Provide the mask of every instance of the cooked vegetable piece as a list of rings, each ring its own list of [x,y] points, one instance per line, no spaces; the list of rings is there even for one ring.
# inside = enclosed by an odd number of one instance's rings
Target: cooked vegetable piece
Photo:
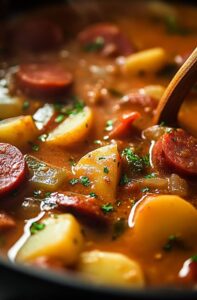
[[[50,269],[58,271],[65,271],[64,264],[60,259],[55,258],[51,258],[47,256],[41,256],[39,257],[38,257],[30,263],[35,267],[37,267],[45,269]]]
[[[78,270],[90,280],[98,284],[103,284],[123,286],[132,287],[140,287],[144,286],[144,276],[142,272],[141,268],[137,262],[128,258],[124,255],[116,253],[110,252],[105,252],[94,250],[95,251],[86,252],[82,253],[79,262],[78,266]]]
[[[7,214],[3,212],[0,212],[0,231],[2,231],[14,228],[16,225],[16,223],[12,217]]]
[[[33,116],[33,120],[34,120],[36,125],[39,130],[44,130],[50,122],[55,112],[54,106],[46,103],[45,105],[37,110]]]
[[[33,96],[43,96],[50,97],[54,96],[61,95],[68,91],[73,82],[73,77],[71,73],[66,70],[61,65],[51,64],[27,64],[25,65],[21,65],[16,75],[17,84],[21,88],[24,93]]]
[[[100,52],[104,56],[109,56],[128,55],[134,52],[134,48],[130,41],[128,40],[116,25],[108,23],[99,23],[101,24],[96,24],[88,27],[83,30],[78,36],[79,42],[85,51],[90,52]]]
[[[97,149],[87,154],[83,157],[80,160],[74,168],[77,177],[79,178],[82,176],[88,176],[91,184],[85,189],[83,193],[88,194],[93,190],[98,196],[98,197],[106,202],[112,202],[115,200],[116,192],[117,185],[119,181],[120,165],[120,159],[116,144],[112,144]],[[109,172],[107,174],[103,171],[106,166]]]
[[[29,142],[31,142],[35,140],[39,133],[35,125],[31,116],[27,115],[28,116],[23,116],[12,118],[7,119],[2,121],[0,121],[0,142],[10,143],[11,144],[21,149],[24,147],[28,146]]]
[[[109,137],[111,138],[115,138],[120,137],[120,136],[125,134],[128,133],[129,129],[131,129],[131,126],[134,121],[140,118],[141,115],[137,112],[132,112],[128,114],[123,114],[119,119],[117,123],[111,132],[109,132]]]
[[[78,214],[86,217],[86,221],[92,224],[92,222],[96,223],[105,224],[109,223],[109,218],[106,217],[103,213],[99,204],[99,201],[93,196],[89,195],[87,196],[75,193],[69,192],[62,192],[60,193],[52,193],[49,198],[49,202],[51,198],[52,203],[57,203],[58,207],[67,211],[70,211],[76,214]]]
[[[145,86],[144,89],[145,94],[158,101],[160,101],[160,100],[164,93],[165,89],[166,88],[160,85],[147,85],[149,86]]]
[[[62,168],[59,168],[46,163],[30,155],[26,155],[25,158],[26,163],[29,171],[29,176],[30,176],[29,180],[30,182],[36,190],[43,190],[51,192],[55,191],[64,183],[67,178],[67,173],[66,169]]]
[[[21,99],[14,97],[12,97],[8,95],[7,89],[0,87],[0,119],[4,119],[18,116],[19,115],[22,113],[23,103]]]
[[[77,221],[72,215],[68,214],[64,214],[54,217],[50,217],[42,221],[45,225],[44,229],[30,236],[19,251],[17,255],[16,260],[20,262],[28,262],[32,261],[36,258],[42,256],[48,256],[54,258],[61,259],[65,265],[73,265],[77,261],[82,250],[84,241],[80,226]]]
[[[167,55],[164,49],[162,48],[154,48],[142,51],[132,54],[126,58],[125,59],[124,65],[123,67],[125,72],[133,75],[142,72],[149,72],[147,73],[155,72],[159,70],[166,65],[167,61]]]
[[[185,129],[190,133],[197,138],[197,125],[196,121],[197,111],[196,98],[191,98],[193,99],[187,99],[182,105],[178,115],[178,119],[181,126],[181,127]]]
[[[132,228],[131,240],[136,246],[135,248],[141,253],[150,251],[149,253],[155,253],[162,250],[168,240],[169,237],[173,235],[180,241],[181,246],[186,248],[194,246],[197,240],[197,209],[179,196],[171,195],[159,195],[157,196],[148,196],[141,202],[135,211],[132,222],[133,230]]]
[[[0,143],[0,194],[1,196],[7,193],[12,191],[18,187],[24,179],[25,175],[25,161],[23,156],[21,152],[15,147],[9,144],[4,143]]]
[[[76,114],[72,114],[67,118],[59,125],[52,131],[50,132],[46,142],[50,144],[62,146],[70,146],[74,144],[83,140],[87,135],[92,125],[93,117],[91,108],[85,107],[84,106],[83,110]]]

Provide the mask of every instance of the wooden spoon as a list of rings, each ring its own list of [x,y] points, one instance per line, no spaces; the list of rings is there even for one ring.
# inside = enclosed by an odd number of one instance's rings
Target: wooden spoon
[[[162,122],[169,126],[175,126],[177,123],[178,112],[183,101],[188,93],[192,87],[197,81],[197,46],[195,49],[182,66],[175,75],[169,84],[164,93],[161,99],[157,108],[156,113],[153,120],[153,124],[159,124]]]

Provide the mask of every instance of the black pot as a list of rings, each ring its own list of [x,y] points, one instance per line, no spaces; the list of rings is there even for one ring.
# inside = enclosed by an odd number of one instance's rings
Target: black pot
[[[178,300],[197,300],[197,291],[193,290],[169,289],[158,288],[136,289],[123,289],[115,287],[103,287],[92,285],[73,275],[69,274],[60,275],[60,274],[47,270],[47,271],[25,266],[16,265],[0,257],[0,300],[17,300],[62,299],[70,299],[70,297],[77,297],[89,299],[118,299],[122,300],[126,299],[135,300],[164,300],[169,299]],[[11,15],[25,10],[29,10],[37,6],[43,5],[56,2],[70,2],[65,0],[0,0],[0,17],[5,18]],[[187,0],[184,2],[196,4],[196,0],[191,1]]]

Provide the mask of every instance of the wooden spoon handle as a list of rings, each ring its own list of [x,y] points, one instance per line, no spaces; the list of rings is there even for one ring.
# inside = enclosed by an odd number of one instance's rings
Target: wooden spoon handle
[[[153,122],[155,124],[159,124],[164,121],[168,126],[173,126],[177,124],[177,120],[178,112],[183,101],[188,93],[192,87],[197,81],[197,46],[195,49],[186,61],[178,71],[175,75],[166,89],[159,103]]]

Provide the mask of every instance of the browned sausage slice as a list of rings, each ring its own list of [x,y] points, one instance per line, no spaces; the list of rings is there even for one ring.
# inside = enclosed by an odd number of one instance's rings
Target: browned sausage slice
[[[54,64],[27,64],[25,65],[21,65],[18,72],[16,74],[17,82],[19,86],[23,91],[25,93],[32,96],[54,96],[64,94],[68,89],[71,85],[73,81],[73,77],[71,73],[65,70],[62,66]]]
[[[13,190],[18,187],[23,180],[25,175],[25,161],[23,156],[21,152],[15,147],[9,144],[4,143],[0,143],[0,196],[12,191]]]
[[[154,167],[156,167],[160,172],[164,172],[165,173],[167,165],[166,166],[166,161],[163,150],[162,145],[162,139],[160,138],[156,143],[153,148],[152,155],[152,159]]]
[[[78,38],[79,42],[84,49],[91,51],[97,51],[101,53],[102,55],[107,56],[116,56],[121,55],[125,56],[130,54],[134,52],[134,48],[129,41],[120,30],[116,25],[108,23],[100,23],[88,27],[83,30],[78,36]],[[93,49],[92,47],[93,44]]]
[[[22,51],[26,50],[31,51],[47,51],[56,48],[62,44],[64,38],[62,29],[57,24],[50,20],[46,19],[35,18],[20,22],[16,27],[11,29],[8,33],[7,39],[9,39],[8,43],[11,43],[12,48]]]
[[[102,224],[106,224],[109,222],[109,218],[103,213],[98,203],[98,199],[96,199],[93,197],[83,195],[75,193],[70,192],[66,192],[64,193],[52,193],[50,197],[54,202],[54,198],[56,203],[60,208],[67,210],[85,217],[87,222],[89,221]]]
[[[162,147],[165,157],[166,160],[169,165],[174,168],[177,173],[181,173],[187,175],[197,175],[197,139],[190,135],[188,133],[181,129],[177,129],[165,134],[162,138]]]

